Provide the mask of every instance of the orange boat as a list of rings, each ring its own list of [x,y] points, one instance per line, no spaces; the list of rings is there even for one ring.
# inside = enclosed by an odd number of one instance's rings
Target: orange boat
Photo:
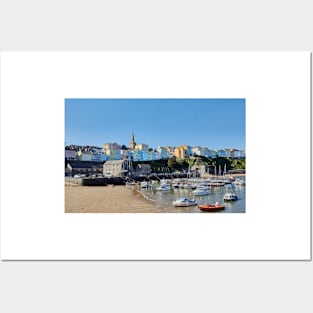
[[[198,205],[198,208],[203,211],[211,212],[223,210],[225,209],[225,206],[217,202],[214,204],[204,204]]]

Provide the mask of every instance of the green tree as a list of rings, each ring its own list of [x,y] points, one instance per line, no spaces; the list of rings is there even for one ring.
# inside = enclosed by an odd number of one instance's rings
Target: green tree
[[[169,157],[167,164],[168,166],[171,170],[172,172],[176,167],[177,169],[177,161],[175,156],[174,156],[170,158]]]

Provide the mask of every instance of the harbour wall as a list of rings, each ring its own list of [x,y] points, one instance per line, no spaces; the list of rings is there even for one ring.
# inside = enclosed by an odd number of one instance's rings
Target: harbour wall
[[[140,176],[118,177],[113,177],[107,178],[109,177],[97,178],[83,178],[81,184],[84,186],[96,186],[117,185],[125,185],[126,182],[132,182],[153,181],[158,181],[162,179],[186,178],[188,176],[185,174],[177,174],[173,173],[175,174],[160,174],[156,175]]]

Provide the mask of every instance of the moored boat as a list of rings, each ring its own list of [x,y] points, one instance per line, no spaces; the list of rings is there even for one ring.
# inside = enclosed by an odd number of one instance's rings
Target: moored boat
[[[171,189],[169,185],[161,185],[155,189],[158,191],[170,191],[170,189]]]
[[[196,188],[198,189],[193,190],[192,193],[193,195],[198,196],[204,196],[209,194],[208,190],[206,189]]]
[[[234,201],[238,200],[238,198],[236,194],[234,193],[226,193],[224,196],[223,200],[226,201]]]
[[[194,199],[190,200],[192,199],[182,198],[180,198],[178,199],[177,200],[173,202],[173,206],[178,207],[197,206],[195,205],[197,205],[197,203]]]
[[[225,206],[217,202],[214,204],[206,204],[208,203],[204,204],[198,205],[198,208],[203,211],[210,212],[218,211],[226,209],[225,208]]]

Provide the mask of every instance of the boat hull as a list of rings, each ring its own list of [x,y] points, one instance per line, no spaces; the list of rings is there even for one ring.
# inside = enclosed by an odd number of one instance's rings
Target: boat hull
[[[198,203],[195,201],[190,200],[186,199],[180,199],[182,200],[177,200],[173,202],[173,206],[176,207],[181,207],[196,206]]]
[[[239,199],[236,197],[232,198],[224,198],[223,201],[226,202],[224,201],[229,202],[236,201]]]
[[[202,204],[204,205],[199,205],[198,207],[201,211],[212,212],[220,211],[225,209],[225,206],[221,205],[216,205]]]

